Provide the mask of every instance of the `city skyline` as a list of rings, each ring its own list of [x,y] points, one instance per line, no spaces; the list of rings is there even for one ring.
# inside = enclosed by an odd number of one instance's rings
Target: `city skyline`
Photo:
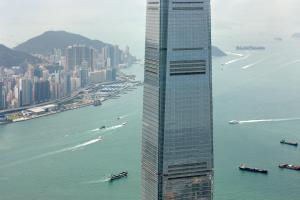
[[[300,146],[300,20],[298,16],[300,0],[90,0],[0,0],[0,200],[30,200],[34,199],[77,200],[238,200],[299,200]]]
[[[118,45],[113,46],[109,44],[103,44],[103,47],[93,48],[87,45],[82,45],[74,44],[61,49],[55,47],[50,55],[36,55],[40,60],[41,63],[37,64],[25,62],[17,66],[0,67],[0,111],[8,109],[14,110],[15,109],[49,102],[72,96],[72,94],[76,94],[79,90],[91,85],[113,81],[117,81],[118,71],[122,68],[128,67],[136,61],[135,57],[130,54],[130,48],[127,46],[125,50],[121,50]]]
[[[213,196],[213,139],[212,94],[211,34],[210,0],[200,1],[195,0],[185,1],[174,0],[170,1],[160,0],[162,1],[147,0],[147,11],[145,61],[145,70],[143,116],[142,145],[142,200],[181,200],[185,199],[212,200]]]

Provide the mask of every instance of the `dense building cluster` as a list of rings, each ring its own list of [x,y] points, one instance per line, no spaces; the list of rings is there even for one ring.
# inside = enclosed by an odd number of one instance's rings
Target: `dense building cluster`
[[[21,66],[16,66],[8,68],[0,66],[0,110],[28,106],[51,101],[70,96],[76,91],[81,88],[84,88],[90,84],[104,82],[115,81],[117,78],[118,69],[131,65],[136,60],[130,53],[128,46],[125,51],[120,50],[118,46],[108,45],[102,48],[97,49],[84,45],[73,45],[63,49],[53,49],[52,54],[47,56],[39,55],[34,55],[42,59],[43,63],[36,65],[32,65],[28,63]]]

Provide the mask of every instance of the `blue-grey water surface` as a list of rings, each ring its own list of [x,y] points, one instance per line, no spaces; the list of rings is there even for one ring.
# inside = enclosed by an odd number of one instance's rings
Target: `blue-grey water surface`
[[[97,199],[106,200],[136,200],[140,198],[140,157],[142,114],[142,96],[143,88],[139,87],[135,90],[127,92],[117,99],[109,100],[99,107],[90,107],[84,108],[30,121],[0,126],[0,200],[93,200]],[[300,42],[286,43],[273,41],[265,52],[241,52],[231,51],[243,55],[232,55],[222,58],[215,58],[213,69],[214,101],[215,189],[215,200],[298,200],[300,196],[300,173],[296,171],[282,170],[278,169],[278,164],[284,162],[295,164],[300,164],[300,150],[294,147],[279,145],[280,139],[285,138],[300,142],[300,120],[287,120],[300,117]],[[270,170],[269,174],[265,175],[239,172],[238,165],[242,163]],[[120,172],[127,169],[129,173],[128,178],[111,183],[107,182],[108,174]],[[143,76],[143,68],[138,64],[124,71],[137,74],[140,80]],[[229,120],[241,120],[246,122],[238,125],[228,125]],[[288,119],[285,121],[269,121],[273,119]],[[107,130],[98,130],[103,125],[107,126]],[[265,119],[269,122],[251,121]],[[101,141],[98,136],[103,136]],[[127,122],[125,126],[120,125]],[[116,119],[121,116],[120,120]]]

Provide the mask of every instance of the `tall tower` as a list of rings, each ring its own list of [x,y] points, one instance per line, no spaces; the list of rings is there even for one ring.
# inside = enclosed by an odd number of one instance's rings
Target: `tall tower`
[[[142,200],[212,200],[213,159],[212,85],[211,62],[211,33],[210,0],[147,0],[147,9],[146,39],[145,60],[145,73],[142,146]]]

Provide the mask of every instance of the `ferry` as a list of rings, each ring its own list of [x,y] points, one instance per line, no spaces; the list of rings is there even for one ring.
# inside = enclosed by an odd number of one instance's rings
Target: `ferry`
[[[240,170],[242,171],[246,171],[250,172],[259,173],[267,174],[268,172],[268,170],[260,169],[256,168],[252,168],[248,167],[244,164],[241,164],[239,167]]]
[[[296,146],[297,148],[298,144],[299,143],[295,142],[287,141],[284,139],[280,141],[281,144],[285,144],[293,146]]]
[[[293,170],[300,171],[300,166],[298,165],[283,164],[281,164],[280,163],[279,168],[284,169],[288,169]]]
[[[120,173],[119,174],[113,175],[112,174],[109,178],[109,182],[110,180],[112,183],[112,181],[120,179],[128,176],[128,172],[126,171]]]
[[[230,121],[229,120],[229,124],[234,125],[236,125],[240,123],[240,121],[234,120]]]

